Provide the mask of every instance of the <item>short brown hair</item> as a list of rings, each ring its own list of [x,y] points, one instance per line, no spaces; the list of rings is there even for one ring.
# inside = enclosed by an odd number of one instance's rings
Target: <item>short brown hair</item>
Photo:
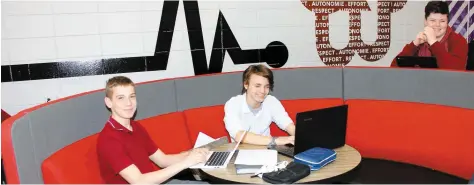
[[[447,15],[449,20],[449,5],[444,1],[429,1],[425,7],[425,20],[431,14],[439,13],[443,15]]]
[[[123,76],[117,76],[110,78],[106,83],[105,94],[106,92],[106,97],[111,98],[113,91],[112,89],[117,86],[130,86],[128,85],[134,86],[134,84],[132,80],[127,77]]]
[[[244,94],[246,91],[245,87],[244,85],[249,83],[250,78],[252,74],[254,74],[267,78],[269,82],[270,86],[270,91],[273,91],[274,85],[274,80],[272,71],[267,67],[261,64],[257,64],[259,65],[250,65],[244,72],[242,78],[243,85],[242,88],[242,92],[240,93]]]

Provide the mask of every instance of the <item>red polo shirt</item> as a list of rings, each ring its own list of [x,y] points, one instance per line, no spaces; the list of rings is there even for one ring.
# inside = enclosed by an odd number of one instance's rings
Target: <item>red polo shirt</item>
[[[125,184],[129,183],[119,174],[120,171],[133,164],[143,173],[153,172],[155,164],[149,159],[149,156],[155,153],[158,149],[154,142],[153,142],[144,128],[137,122],[131,121],[132,132],[110,117],[99,135],[97,143],[97,150],[100,170],[102,177],[106,183],[117,184]]]

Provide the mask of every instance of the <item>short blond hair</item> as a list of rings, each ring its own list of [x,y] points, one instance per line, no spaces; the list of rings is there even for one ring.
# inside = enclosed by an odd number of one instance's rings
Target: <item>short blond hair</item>
[[[111,97],[113,93],[113,88],[119,86],[134,86],[134,84],[132,80],[127,77],[123,76],[116,76],[107,80],[105,90],[106,97],[111,98],[113,97]]]

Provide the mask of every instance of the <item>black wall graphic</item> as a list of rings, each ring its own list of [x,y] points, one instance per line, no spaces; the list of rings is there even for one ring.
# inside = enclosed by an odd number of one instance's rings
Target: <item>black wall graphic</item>
[[[166,70],[169,61],[169,57],[174,29],[179,5],[180,1],[164,1],[154,56],[103,59],[87,61],[70,61],[2,66],[2,82],[33,80],[72,77],[135,72]],[[242,50],[226,20],[223,14],[219,11],[209,65],[207,65],[206,53],[204,45],[202,29],[198,4],[196,0],[187,0],[183,2],[190,46],[195,75],[214,73],[221,73],[226,51],[235,65],[265,62],[272,67],[277,68],[284,66],[288,58],[288,51],[285,45],[278,41],[271,42],[263,49],[256,49]]]

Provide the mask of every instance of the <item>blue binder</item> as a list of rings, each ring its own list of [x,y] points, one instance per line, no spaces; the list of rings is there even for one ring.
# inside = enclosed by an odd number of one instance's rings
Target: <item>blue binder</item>
[[[313,171],[318,170],[336,159],[337,155],[335,151],[330,149],[316,147],[307,150],[298,154],[294,156],[294,162],[295,162],[303,164],[310,166],[312,172]]]

